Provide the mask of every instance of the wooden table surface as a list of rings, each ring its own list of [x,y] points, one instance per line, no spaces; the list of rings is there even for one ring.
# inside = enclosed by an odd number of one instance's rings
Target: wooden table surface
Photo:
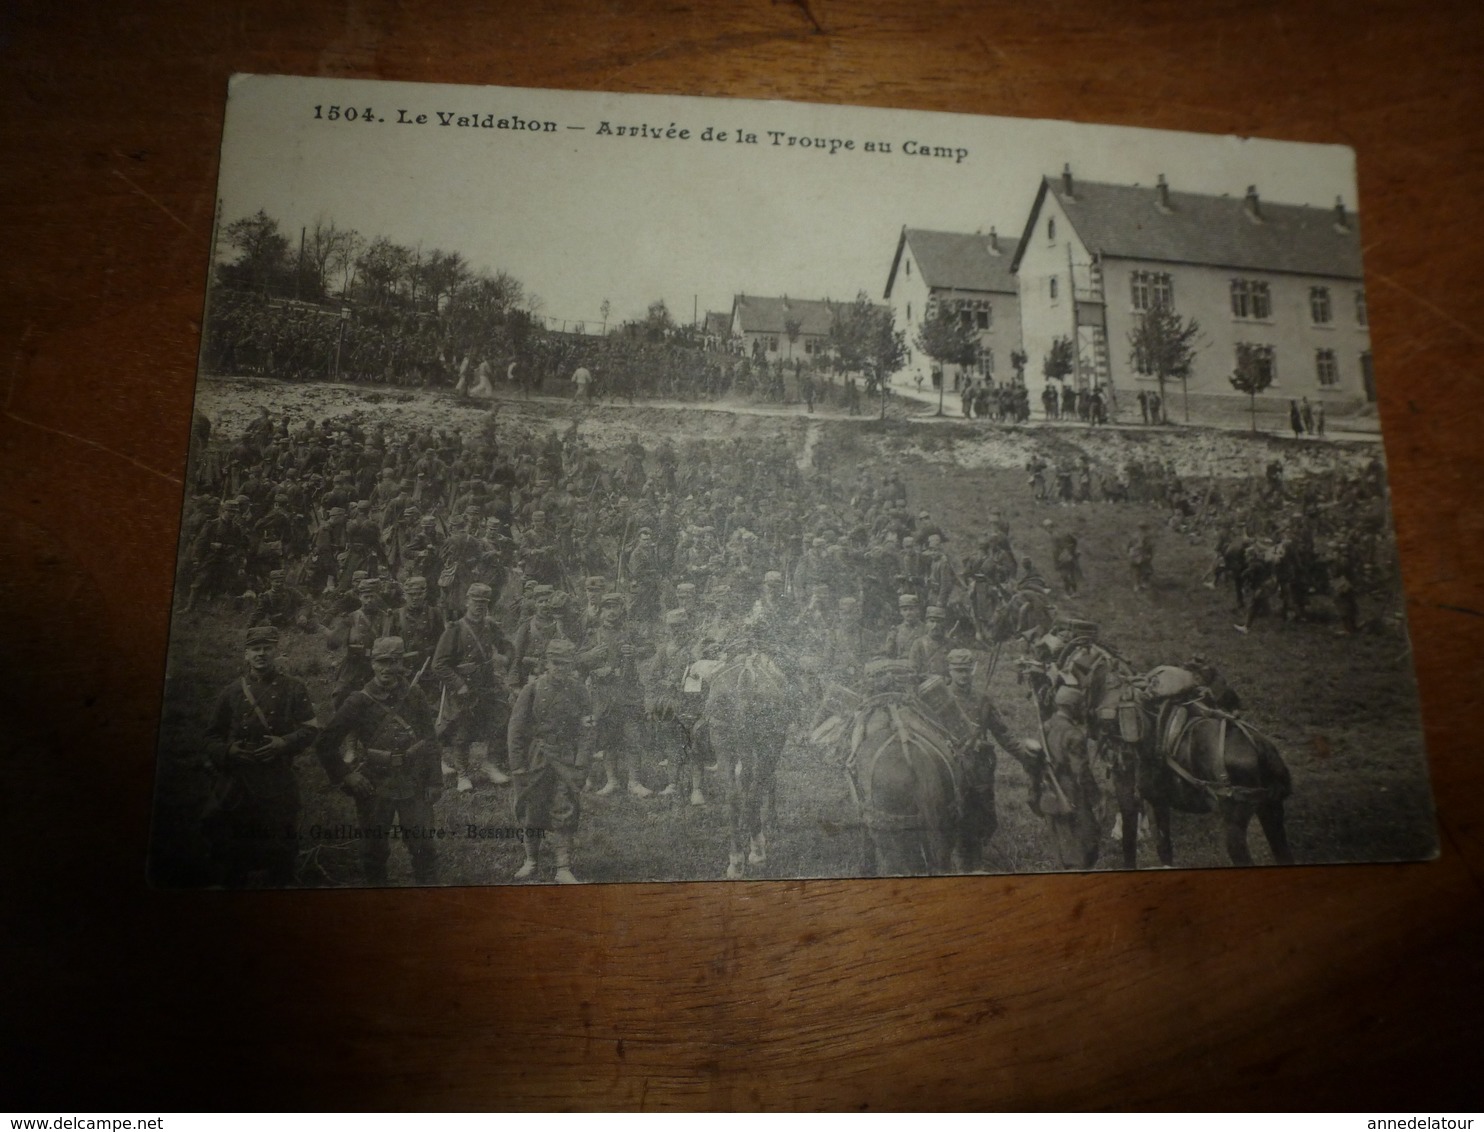
[[[1478,3],[1045,3],[498,3],[350,0],[343,3],[21,3],[0,15],[0,348],[7,392],[0,427],[0,612],[5,898],[3,1104],[45,1109],[568,1106],[1433,1107],[1479,1106],[1484,773],[1478,736],[1484,675],[1484,322],[1484,115]],[[159,699],[226,79],[235,71],[794,99],[1090,121],[1351,144],[1358,151],[1376,371],[1444,849],[1427,865],[948,880],[230,895],[150,893],[142,883]]]

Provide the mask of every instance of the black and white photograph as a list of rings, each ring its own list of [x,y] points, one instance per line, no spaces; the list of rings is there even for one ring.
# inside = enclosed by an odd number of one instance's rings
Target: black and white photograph
[[[160,888],[311,888],[782,879],[1393,862],[1434,858],[1437,841],[1376,402],[1354,157],[1348,147],[1047,121],[746,100],[238,75],[228,93],[159,737],[149,875]]]

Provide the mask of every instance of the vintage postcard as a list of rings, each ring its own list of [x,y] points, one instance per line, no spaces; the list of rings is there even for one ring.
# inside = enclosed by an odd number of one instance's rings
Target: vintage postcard
[[[150,877],[164,887],[302,887],[550,883],[995,873],[1429,859],[1436,837],[1375,404],[1353,153],[1340,147],[1036,121],[772,102],[242,76],[230,83],[163,708]]]

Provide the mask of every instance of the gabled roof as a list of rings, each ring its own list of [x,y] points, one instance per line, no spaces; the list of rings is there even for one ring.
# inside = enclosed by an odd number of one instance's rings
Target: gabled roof
[[[703,326],[703,333],[709,336],[715,336],[725,338],[731,336],[732,318],[729,312],[723,312],[707,311]]]
[[[827,335],[832,325],[836,308],[850,305],[829,301],[757,296],[738,294],[733,299],[734,322],[739,320],[742,333],[786,334],[785,322],[797,319],[800,323],[800,333],[804,335]]]
[[[969,291],[996,292],[1014,294],[1018,291],[1011,269],[1020,241],[997,239],[993,234],[947,232],[903,227],[887,282],[885,297],[889,298],[906,248],[910,248],[920,274],[928,287]]]
[[[1252,219],[1247,198],[1168,191],[1169,208],[1161,207],[1159,188],[1076,181],[1069,196],[1061,177],[1044,177],[1019,247],[1023,250],[1039,219],[1047,192],[1054,195],[1087,251],[1106,257],[1355,279],[1362,278],[1360,238],[1354,214],[1349,214],[1341,228],[1336,208],[1258,202],[1260,221]],[[1012,269],[1018,270],[1021,254],[1018,250]]]

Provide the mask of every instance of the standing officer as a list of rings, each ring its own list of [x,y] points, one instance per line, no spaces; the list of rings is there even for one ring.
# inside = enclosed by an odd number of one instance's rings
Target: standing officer
[[[965,781],[964,819],[960,828],[959,849],[964,871],[975,871],[981,867],[984,848],[998,828],[994,780],[997,767],[996,743],[1025,766],[1030,760],[1023,746],[1010,732],[988,694],[977,694],[973,687],[974,655],[968,649],[954,649],[947,654],[949,690],[965,717],[977,727],[973,738],[959,752]]]
[[[601,620],[577,658],[578,667],[588,678],[597,730],[596,743],[605,753],[606,784],[596,792],[604,796],[616,790],[621,776],[630,795],[647,798],[652,793],[638,777],[637,768],[643,736],[643,688],[637,672],[637,662],[654,655],[654,645],[639,639],[625,623],[624,599],[612,592],[602,597]]]
[[[514,875],[517,880],[528,879],[536,873],[541,842],[549,833],[555,852],[555,880],[559,883],[579,883],[571,868],[571,848],[581,814],[581,793],[592,753],[593,724],[591,699],[575,672],[576,646],[558,637],[545,644],[547,671],[524,687],[517,698],[508,728],[508,747],[516,783],[515,813],[517,822],[525,828],[525,861]]]
[[[257,594],[254,608],[249,618],[249,627],[268,625],[284,630],[294,627],[305,628],[308,624],[306,613],[308,599],[301,591],[286,584],[285,570],[273,569],[268,574],[268,588]]]
[[[401,637],[382,637],[371,648],[372,680],[347,697],[316,741],[316,751],[329,778],[355,800],[364,882],[373,886],[386,884],[391,839],[395,832],[408,848],[416,884],[435,884],[439,880],[432,804],[442,792],[433,714],[420,689],[406,680],[406,651]],[[347,738],[353,741],[348,758],[340,753]]]
[[[926,609],[926,631],[915,640],[908,651],[906,658],[920,678],[931,676],[947,677],[949,646],[946,636],[946,612],[941,606],[933,605]]]
[[[203,832],[210,845],[218,880],[229,888],[244,885],[253,870],[265,870],[268,883],[284,887],[293,883],[298,844],[299,791],[293,770],[293,759],[312,744],[317,733],[314,708],[304,684],[276,671],[279,630],[268,624],[246,631],[246,673],[219,693],[206,733],[206,759],[215,778],[203,814]]]
[[[901,616],[901,622],[893,629],[887,645],[886,657],[890,659],[907,659],[913,644],[926,630],[922,617],[920,598],[916,594],[904,593],[898,597],[898,606]]]
[[[1139,593],[1152,589],[1153,575],[1154,543],[1150,525],[1147,521],[1141,521],[1138,525],[1137,533],[1128,545],[1127,555],[1131,570],[1134,592]]]
[[[328,645],[332,650],[343,648],[345,653],[337,669],[336,682],[332,696],[332,707],[338,709],[348,695],[371,678],[370,651],[375,640],[385,634],[387,612],[381,600],[380,585],[376,578],[363,578],[357,582],[358,605],[346,613],[329,636]]]
[[[425,577],[418,575],[407,579],[403,587],[404,604],[390,612],[387,621],[389,635],[401,636],[409,652],[413,654],[409,662],[414,671],[420,670],[424,662],[431,658],[446,627],[441,607],[428,599],[428,584]]]
[[[1098,815],[1099,789],[1093,774],[1087,734],[1082,724],[1085,699],[1080,688],[1063,684],[1054,695],[1055,712],[1046,723],[1047,761],[1043,766],[1049,773],[1049,788],[1041,783],[1036,784],[1041,791],[1039,807],[1049,818],[1058,865],[1069,870],[1094,868],[1099,854],[1101,825]]]
[[[191,551],[193,577],[183,611],[190,611],[202,593],[208,599],[222,593],[240,593],[242,573],[248,555],[248,535],[240,523],[237,500],[228,498],[220,502],[218,517],[205,523],[197,537]]]
[[[701,764],[696,756],[692,740],[694,727],[700,717],[692,702],[696,697],[685,694],[685,679],[691,665],[699,656],[690,615],[685,609],[675,608],[665,614],[666,637],[658,647],[650,669],[649,696],[652,717],[655,722],[657,746],[670,768],[669,781],[660,794],[669,796],[688,787],[692,804],[705,804],[701,790]]]
[[[510,782],[500,763],[508,761],[502,748],[508,722],[506,690],[499,676],[504,673],[513,648],[488,613],[494,592],[488,584],[475,581],[465,590],[464,615],[446,627],[433,654],[432,669],[443,684],[444,700],[440,714],[446,726],[442,734],[447,764],[456,770],[458,792],[473,791],[473,775],[479,771],[495,786]],[[475,765],[473,747],[478,743],[487,744],[483,765]]]

